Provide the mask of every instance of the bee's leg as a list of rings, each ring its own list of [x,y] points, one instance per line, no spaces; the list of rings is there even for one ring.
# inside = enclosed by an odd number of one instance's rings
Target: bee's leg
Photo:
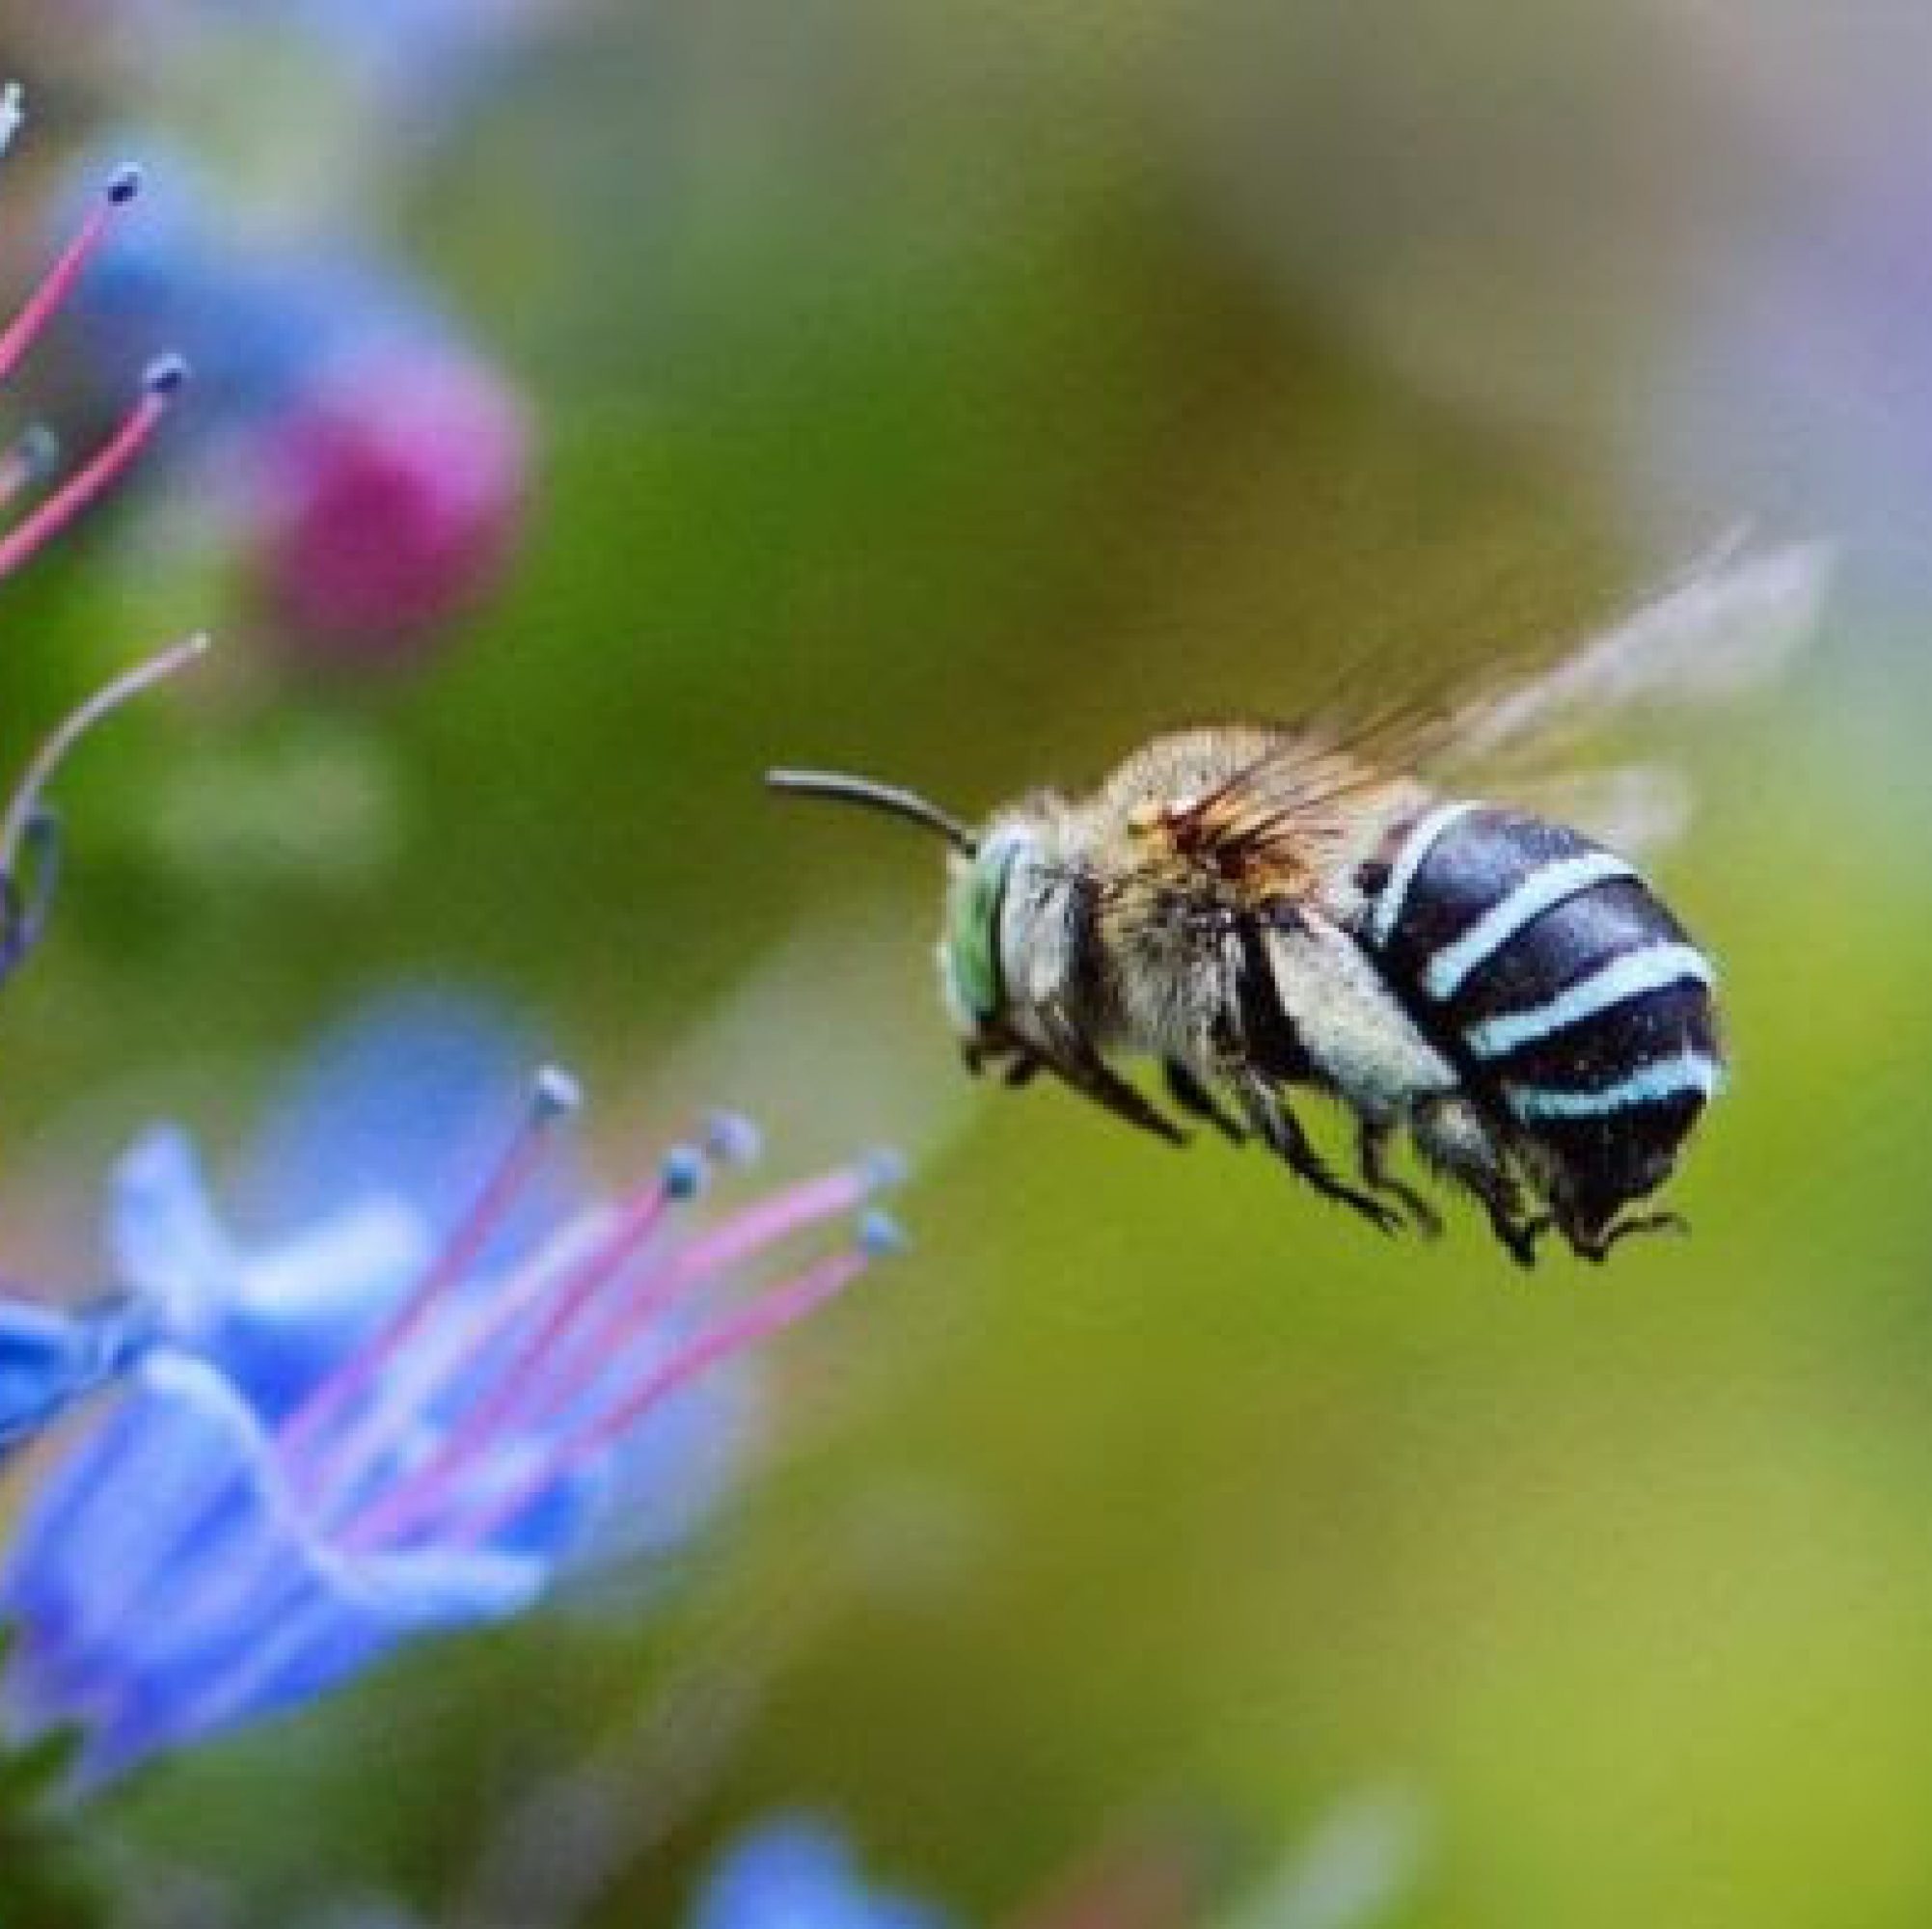
[[[1228,1114],[1205,1084],[1184,1064],[1170,1058],[1162,1063],[1167,1089],[1175,1101],[1184,1111],[1211,1125],[1233,1144],[1243,1144],[1247,1135],[1240,1125]]]
[[[1574,1254],[1595,1263],[1602,1263],[1615,1245],[1630,1236],[1667,1233],[1678,1236],[1689,1236],[1689,1223],[1679,1214],[1667,1210],[1625,1215],[1593,1236],[1588,1236],[1575,1230],[1564,1228]]]
[[[1388,1235],[1398,1233],[1404,1224],[1400,1214],[1371,1194],[1356,1189],[1339,1179],[1322,1159],[1285,1099],[1265,1081],[1250,1072],[1236,1078],[1236,1089],[1252,1128],[1290,1168],[1322,1196],[1352,1209]]]
[[[1536,1243],[1553,1223],[1546,1215],[1530,1216],[1505,1154],[1479,1112],[1466,1099],[1452,1093],[1423,1100],[1414,1110],[1409,1124],[1417,1146],[1433,1168],[1468,1190],[1484,1208],[1494,1236],[1518,1264],[1528,1269],[1536,1264]]]
[[[1512,1187],[1498,1196],[1479,1187],[1478,1194],[1487,1212],[1493,1235],[1516,1263],[1526,1269],[1533,1269],[1537,1263],[1537,1241],[1549,1230],[1552,1223],[1546,1215],[1523,1216],[1520,1200]]]
[[[1004,1085],[1010,1088],[1019,1088],[1030,1082],[1043,1068],[1043,1061],[1035,1054],[1018,1045],[1001,1040],[988,1046],[975,1041],[962,1043],[960,1049],[963,1065],[971,1075],[981,1076],[990,1069],[998,1071]]]
[[[1427,1238],[1438,1237],[1442,1230],[1442,1219],[1430,1201],[1387,1169],[1386,1158],[1393,1133],[1392,1125],[1363,1119],[1359,1124],[1357,1143],[1358,1169],[1363,1182],[1372,1190],[1393,1198],[1403,1208],[1418,1232]]]
[[[1185,1146],[1188,1136],[1131,1084],[1112,1070],[1086,1038],[1070,1022],[1054,1012],[1041,1014],[1049,1050],[1041,1060],[1069,1085],[1126,1121],[1176,1146]]]

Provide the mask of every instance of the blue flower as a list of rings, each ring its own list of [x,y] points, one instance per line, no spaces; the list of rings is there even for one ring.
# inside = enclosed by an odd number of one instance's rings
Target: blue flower
[[[869,1884],[839,1833],[812,1817],[792,1816],[766,1825],[731,1848],[713,1872],[692,1918],[692,1929],[943,1929],[948,1917],[928,1904]]]
[[[309,1699],[418,1634],[515,1614],[543,1596],[564,1565],[605,1546],[659,1550],[688,1535],[720,1493],[746,1434],[748,1351],[841,1292],[890,1241],[888,1226],[859,1209],[889,1172],[873,1158],[798,1184],[699,1229],[692,1205],[715,1171],[750,1155],[747,1129],[727,1120],[666,1155],[654,1179],[608,1204],[543,1191],[540,1181],[574,1093],[559,1073],[540,1075],[519,1125],[452,1211],[447,1153],[473,1141],[480,1065],[474,1015],[431,1002],[380,1016],[330,1047],[310,1092],[340,1116],[305,1132],[301,1102],[282,1112],[257,1191],[295,1198],[305,1216],[256,1245],[239,1242],[210,1207],[185,1138],[166,1129],[138,1143],[118,1173],[109,1230],[122,1277],[167,1329],[97,1428],[79,1442],[34,1496],[0,1577],[0,1616],[19,1630],[1,1699],[17,1728],[77,1721],[89,1733],[82,1774],[97,1781],[152,1754]],[[811,1228],[859,1212],[858,1236],[748,1292],[738,1281]],[[386,1175],[368,1164],[372,1093],[342,1081],[359,1066],[390,1094],[396,1157]],[[332,1197],[320,1183],[334,1159],[344,1185]]]
[[[122,1372],[160,1334],[154,1305],[130,1296],[69,1310],[0,1298],[0,1455],[50,1424],[78,1399]],[[41,802],[47,783],[71,746],[99,717],[200,653],[199,639],[114,680],[91,697],[47,738],[13,793],[0,803],[0,980],[18,966],[38,940],[50,904],[57,856],[53,820]],[[55,487],[0,535],[0,578],[14,572],[44,550],[124,472],[153,433],[179,380],[178,366],[171,363],[154,367],[129,416],[95,457]],[[76,231],[10,321],[0,328],[0,386],[10,382],[83,278],[119,214],[139,187],[137,175],[121,169],[95,193]],[[31,496],[53,477],[60,461],[57,442],[43,426],[31,424],[0,451],[0,510]],[[0,156],[4,156],[25,122],[24,98],[17,85],[0,86]]]

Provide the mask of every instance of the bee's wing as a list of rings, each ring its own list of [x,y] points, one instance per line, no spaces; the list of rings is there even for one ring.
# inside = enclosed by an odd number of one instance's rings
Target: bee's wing
[[[1225,878],[1265,879],[1286,888],[1320,874],[1348,844],[1364,814],[1374,812],[1408,786],[1384,764],[1365,761],[1351,750],[1338,750],[1325,730],[1290,734],[1225,782],[1202,796],[1177,801],[1165,812],[1165,827],[1177,850]]]
[[[1680,771],[1659,765],[1628,765],[1534,779],[1521,779],[1508,786],[1512,802],[1553,822],[1570,827],[1628,857],[1639,857],[1672,844],[1682,835],[1695,812],[1693,788]]]
[[[1549,667],[1493,683],[1447,706],[1427,728],[1426,761],[1435,772],[1460,771],[1530,754],[1546,763],[1583,733],[1652,708],[1679,709],[1726,701],[1778,675],[1815,630],[1833,564],[1830,549],[1813,543],[1740,558],[1728,549],[1706,561],[1659,597]]]
[[[1166,822],[1182,849],[1209,859],[1225,875],[1293,876],[1352,846],[1364,814],[1401,808],[1404,774],[1413,772],[1439,788],[1507,797],[1600,836],[1611,846],[1635,850],[1669,840],[1689,816],[1689,787],[1667,770],[1635,768],[1582,774],[1565,771],[1565,751],[1589,732],[1646,712],[1717,703],[1772,678],[1810,638],[1830,579],[1831,554],[1823,545],[1805,545],[1742,558],[1721,552],[1633,615],[1549,666],[1495,676],[1444,701],[1356,719],[1332,714],[1284,737],[1230,781],[1169,811]]]

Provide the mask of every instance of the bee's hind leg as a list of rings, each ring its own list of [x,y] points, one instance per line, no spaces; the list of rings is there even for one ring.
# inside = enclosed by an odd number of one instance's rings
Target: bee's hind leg
[[[1411,1133],[1424,1157],[1434,1169],[1468,1191],[1484,1208],[1494,1236],[1516,1263],[1527,1269],[1536,1265],[1537,1240],[1554,1225],[1549,1215],[1529,1213],[1507,1156],[1475,1106],[1453,1093],[1420,1102],[1410,1119]]]
[[[1418,1191],[1387,1169],[1387,1156],[1394,1129],[1390,1123],[1361,1120],[1357,1139],[1357,1163],[1361,1180],[1372,1191],[1385,1195],[1399,1203],[1418,1232],[1426,1238],[1436,1238],[1442,1231],[1442,1220],[1434,1206]]]
[[[1563,1231],[1576,1256],[1597,1263],[1604,1262],[1618,1243],[1630,1236],[1664,1233],[1682,1236],[1689,1236],[1689,1223],[1678,1213],[1662,1209],[1644,1213],[1627,1214],[1593,1235],[1566,1227]]]
[[[1320,1195],[1356,1211],[1386,1234],[1398,1234],[1405,1223],[1398,1212],[1372,1194],[1349,1185],[1335,1175],[1319,1154],[1283,1096],[1255,1073],[1245,1073],[1237,1078],[1235,1088],[1251,1126],[1267,1146]]]
[[[1211,1126],[1232,1143],[1238,1145],[1245,1142],[1247,1134],[1240,1125],[1223,1108],[1209,1089],[1184,1064],[1174,1058],[1163,1061],[1163,1070],[1167,1090],[1177,1105],[1184,1112]]]

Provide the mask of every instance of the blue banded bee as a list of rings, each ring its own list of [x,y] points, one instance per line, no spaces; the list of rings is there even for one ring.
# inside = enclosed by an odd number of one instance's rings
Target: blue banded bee
[[[1436,1208],[1389,1165],[1392,1143],[1404,1135],[1435,1177],[1480,1201],[1503,1248],[1527,1266],[1549,1231],[1593,1262],[1629,1235],[1681,1223],[1644,1203],[1663,1184],[1724,1075],[1711,963],[1631,861],[1566,825],[1583,807],[1545,816],[1468,795],[1460,774],[1646,701],[1722,697],[1776,666],[1811,626],[1825,569],[1816,551],[1796,550],[1706,570],[1541,674],[1499,679],[1468,697],[1369,724],[1214,725],[1160,737],[1126,760],[1092,797],[1034,792],[974,829],[914,794],[858,777],[773,771],[774,787],[867,805],[926,825],[953,847],[939,962],[941,992],[970,1071],[997,1068],[1016,1086],[1045,1071],[1133,1126],[1178,1144],[1186,1134],[1115,1065],[1122,1053],[1154,1060],[1175,1108],[1237,1142],[1256,1138],[1318,1192],[1386,1230],[1438,1231]],[[1612,771],[1597,783],[1620,841],[1639,842],[1675,816],[1661,774]],[[1337,1099],[1356,1122],[1353,1170],[1345,1177],[1317,1147],[1291,1103],[1301,1089]]]

